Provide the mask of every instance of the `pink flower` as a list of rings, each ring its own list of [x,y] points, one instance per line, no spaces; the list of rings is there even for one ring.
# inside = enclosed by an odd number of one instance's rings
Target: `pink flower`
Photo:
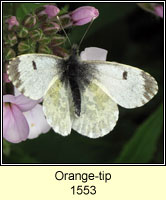
[[[25,112],[23,113],[28,123],[30,129],[28,137],[28,139],[32,139],[37,137],[42,133],[47,133],[51,128],[48,124],[46,120],[43,112],[42,107],[40,104],[37,104],[33,109],[27,112]]]
[[[13,26],[19,26],[19,22],[17,20],[15,16],[11,16],[10,18],[6,20],[6,24],[7,22],[9,24],[8,29],[9,30],[11,30]]]
[[[85,48],[85,50],[81,52],[80,56],[82,60],[101,60],[105,61],[107,56],[108,51],[104,49],[95,47],[87,47],[89,48]]]
[[[46,8],[38,14],[41,15],[47,14],[49,19],[50,18],[51,18],[56,16],[60,11],[58,7],[51,5],[45,5],[44,7]]]
[[[15,96],[11,95],[4,95],[3,98],[3,137],[8,141],[14,143],[18,143],[23,141],[27,139],[28,138],[34,138],[38,136],[39,134],[43,132],[43,133],[47,132],[50,128],[46,121],[45,117],[42,113],[41,105],[38,105],[39,101],[36,101],[29,99],[22,95]]]
[[[10,142],[15,143],[17,143],[26,140],[29,134],[29,127],[27,121],[22,112],[28,111],[29,110],[33,108],[38,102],[34,101],[24,97],[23,95],[20,95],[16,97],[12,95],[4,95],[3,98],[3,137]]]
[[[8,74],[7,73],[3,73],[3,80],[5,83],[9,83],[10,81],[8,77]]]
[[[160,17],[163,18],[163,6],[161,5],[157,5],[156,7],[155,5],[154,11],[155,9],[155,14]]]
[[[95,19],[99,16],[99,12],[96,8],[89,6],[84,6],[79,8],[78,8],[72,12],[71,13],[70,15],[74,25],[78,26],[86,24]]]

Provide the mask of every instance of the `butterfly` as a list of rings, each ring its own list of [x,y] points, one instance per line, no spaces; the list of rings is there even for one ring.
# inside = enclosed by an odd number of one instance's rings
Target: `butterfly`
[[[118,119],[119,113],[117,104],[125,108],[134,108],[142,106],[151,100],[158,91],[158,86],[156,80],[148,73],[140,69],[127,65],[115,62],[111,62],[95,60],[91,60],[82,61],[78,55],[78,48],[74,45],[71,51],[71,55],[65,58],[58,57],[54,55],[42,54],[34,53],[21,55],[10,61],[7,71],[9,78],[17,89],[26,96],[32,99],[37,100],[43,97],[43,110],[46,117],[47,121],[54,131],[64,136],[70,135],[72,128],[79,133],[90,138],[97,138],[105,135],[112,131],[116,124]]]

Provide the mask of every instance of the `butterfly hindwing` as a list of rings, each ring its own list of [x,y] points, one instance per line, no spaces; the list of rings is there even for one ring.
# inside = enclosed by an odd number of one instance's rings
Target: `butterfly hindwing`
[[[37,100],[41,98],[46,90],[50,82],[57,73],[57,69],[56,66],[58,62],[61,58],[60,58],[56,56],[45,54],[25,54],[20,56],[19,56],[10,61],[7,72],[9,76],[9,78],[13,83],[16,88],[23,94],[28,97],[32,99]]]
[[[80,117],[76,118],[74,118],[72,126],[72,128],[82,135],[92,138],[96,138],[104,136],[112,130],[116,124],[116,122],[118,119],[118,114],[119,114],[117,105],[93,80],[88,86],[82,94],[81,99],[81,113]]]
[[[158,86],[156,80],[149,74],[137,68],[130,66],[114,62],[96,61],[85,61],[88,63],[95,66],[97,68],[98,72],[97,79],[105,86],[113,100],[118,104],[123,107],[128,108],[132,108],[139,107],[150,101],[157,92],[158,90]]]
[[[70,113],[69,98],[68,91],[64,86],[64,84],[57,78],[59,77],[54,77],[49,86],[44,96],[43,105],[43,110],[46,117],[47,121],[49,124],[54,130],[56,132],[64,136],[70,134],[71,130],[71,122]]]

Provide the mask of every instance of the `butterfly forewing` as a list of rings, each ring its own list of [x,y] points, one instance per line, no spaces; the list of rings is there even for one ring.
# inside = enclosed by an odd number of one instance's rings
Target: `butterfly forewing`
[[[13,83],[16,88],[23,94],[28,97],[32,99],[37,100],[43,97],[44,93],[47,89],[48,86],[53,78],[57,73],[57,66],[56,68],[58,61],[62,58],[60,58],[56,56],[44,54],[25,54],[20,56],[19,56],[10,61],[7,72],[9,76],[9,78]]]
[[[130,66],[114,62],[94,61],[85,61],[91,65],[95,65],[98,70],[97,78],[104,86],[108,91],[113,100],[118,104],[123,107],[128,108],[132,108],[139,107],[143,105],[152,99],[157,92],[158,90],[158,86],[156,80],[149,74],[137,68]]]

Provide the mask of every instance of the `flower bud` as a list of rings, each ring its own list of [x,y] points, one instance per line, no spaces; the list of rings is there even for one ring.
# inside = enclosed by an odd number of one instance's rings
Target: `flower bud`
[[[96,8],[89,6],[84,6],[79,8],[78,8],[72,12],[70,14],[71,20],[73,21],[73,25],[79,26],[82,25],[86,24],[95,19],[99,16],[99,12]]]
[[[37,17],[38,16],[34,15],[31,14],[25,18],[23,23],[25,27],[30,28],[34,27],[36,23]]]
[[[7,83],[11,82],[8,77],[8,74],[7,73],[3,73],[3,80],[6,84]]]
[[[42,39],[43,35],[43,31],[41,29],[37,29],[35,30],[34,30],[29,33],[32,40],[38,41]]]
[[[21,52],[25,52],[29,50],[30,49],[30,45],[26,42],[25,41],[21,41],[18,45],[18,51]]]
[[[21,41],[18,45],[18,51],[21,53],[34,53],[35,51],[36,46],[36,42],[29,40],[25,40],[27,41]]]
[[[39,53],[52,54],[52,50],[46,45],[40,45],[38,50],[38,54]]]
[[[51,42],[51,38],[50,37],[46,37],[45,34],[39,41],[40,44],[42,44],[46,45],[50,43]]]
[[[50,34],[49,35],[53,33],[57,33],[55,32],[59,31],[60,27],[57,23],[53,22],[49,22],[51,23],[44,24],[42,28],[44,33],[46,34]]]
[[[63,58],[68,56],[69,55],[66,49],[65,49],[61,47],[57,46],[53,48],[53,54]]]
[[[62,44],[66,41],[66,37],[59,35],[56,34],[56,35],[52,37],[51,42],[51,46],[53,47],[58,46]]]
[[[154,11],[156,15],[162,18],[163,18],[163,6],[161,5],[157,5],[156,7],[155,5]]]
[[[46,8],[42,11],[38,13],[38,16],[47,15],[49,19],[54,17],[60,12],[59,8],[53,5],[45,5],[44,7]]]
[[[17,34],[19,38],[25,38],[28,34],[29,33],[27,29],[28,28],[23,27],[22,26],[18,32],[18,34]]]
[[[10,18],[6,20],[6,23],[8,23],[8,30],[10,30],[14,27],[12,26],[19,26],[19,22],[17,20],[15,16],[11,16]]]
[[[11,48],[5,48],[4,50],[5,60],[9,60],[15,57],[16,55],[15,51]]]
[[[7,38],[5,42],[5,44],[7,44],[11,46],[11,47],[14,46],[17,42],[17,37],[15,33],[10,32],[7,36]]]

